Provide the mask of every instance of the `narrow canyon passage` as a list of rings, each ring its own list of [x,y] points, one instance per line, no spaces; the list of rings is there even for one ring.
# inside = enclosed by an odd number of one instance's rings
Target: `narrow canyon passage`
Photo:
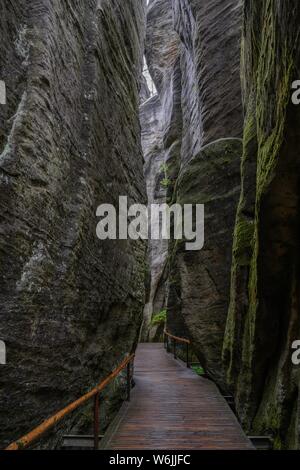
[[[275,450],[300,449],[300,282],[300,156],[300,0],[44,0],[0,0],[0,448],[60,449],[84,439],[88,447],[116,449],[253,449],[247,435],[265,439]],[[164,351],[162,343],[166,332],[188,344],[193,371],[183,366],[185,350],[178,348],[178,361]],[[143,215],[154,206],[161,216],[148,219],[146,230],[142,230]],[[197,216],[185,231],[188,212]],[[167,220],[165,237],[160,225],[165,216]],[[229,397],[234,413],[223,398]],[[199,234],[200,246],[193,248]]]

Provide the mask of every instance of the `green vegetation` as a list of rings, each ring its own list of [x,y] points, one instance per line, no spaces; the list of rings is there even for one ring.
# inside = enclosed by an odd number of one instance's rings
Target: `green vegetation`
[[[168,165],[165,163],[163,163],[160,167],[160,172],[164,172],[166,177],[167,174],[168,168]]]
[[[168,178],[163,178],[165,179],[161,180],[161,183],[160,183],[162,187],[167,188],[170,186],[171,182],[172,181]]]
[[[204,375],[205,374],[204,370],[201,366],[197,366],[195,365],[191,367],[194,372],[200,376]]]
[[[165,308],[158,313],[154,314],[151,321],[151,326],[155,326],[164,325],[166,321],[167,315],[167,311]]]
[[[160,172],[163,173],[164,173],[164,177],[161,181],[160,183],[163,188],[167,188],[171,185],[171,181],[168,177],[168,165],[164,163],[160,166]]]

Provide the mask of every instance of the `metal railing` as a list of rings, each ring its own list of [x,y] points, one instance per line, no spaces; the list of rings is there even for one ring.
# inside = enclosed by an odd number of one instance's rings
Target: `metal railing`
[[[94,398],[94,449],[98,451],[99,443],[99,410],[100,392],[114,379],[127,367],[127,401],[130,401],[131,381],[131,363],[133,362],[135,355],[131,354],[105,379],[97,386],[77,400],[67,406],[45,421],[33,430],[8,446],[5,450],[19,450],[27,448],[31,444],[39,439],[49,430],[69,414],[93,398]]]
[[[164,345],[168,353],[170,350],[169,343],[168,339],[170,338],[172,341],[173,345],[173,349],[174,359],[177,359],[176,343],[179,342],[177,343],[185,344],[186,346],[186,364],[189,369],[191,365],[189,358],[189,347],[191,343],[192,342],[188,339],[175,336],[167,332],[166,328],[164,331]]]

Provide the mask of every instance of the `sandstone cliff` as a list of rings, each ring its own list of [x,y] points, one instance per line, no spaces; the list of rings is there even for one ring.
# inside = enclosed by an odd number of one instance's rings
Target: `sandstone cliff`
[[[142,142],[145,161],[144,172],[147,186],[148,204],[162,204],[167,202],[172,180],[178,174],[174,167],[172,176],[170,170],[172,161],[176,164],[180,146],[181,111],[180,98],[179,38],[173,27],[173,18],[170,0],[155,0],[150,3],[147,12],[147,29],[145,51],[148,67],[157,90],[156,94],[142,105],[140,111],[142,131]],[[161,339],[163,324],[151,327],[151,319],[161,312],[166,305],[166,265],[168,257],[168,240],[149,240],[148,253],[150,272],[147,300],[144,313],[144,324],[141,338],[153,340]]]
[[[244,139],[242,165],[242,189],[237,216],[234,238],[231,295],[224,347],[224,358],[227,368],[227,379],[234,391],[238,413],[246,429],[259,434],[269,434],[275,438],[275,447],[299,448],[299,369],[291,365],[291,344],[300,336],[299,297],[299,188],[300,163],[299,156],[300,132],[300,109],[291,103],[292,82],[300,77],[300,51],[299,36],[300,4],[296,0],[259,2],[255,0],[246,0],[245,4],[241,76],[242,74],[245,112]]]
[[[182,102],[183,127],[178,179],[173,199],[180,203],[205,204],[205,244],[203,250],[196,252],[188,252],[178,243],[172,248],[170,269],[171,303],[178,310],[178,301],[173,302],[180,293],[180,314],[184,325],[192,341],[196,352],[205,370],[221,387],[226,388],[221,365],[221,353],[229,299],[230,274],[232,237],[236,207],[240,189],[240,170],[242,123],[241,91],[239,74],[240,62],[239,58],[241,21],[241,2],[236,0],[200,2],[184,0],[173,2],[175,27],[181,39]]]
[[[232,236],[240,183],[240,160],[242,152],[242,114],[239,57],[241,25],[241,2],[236,0],[226,1],[213,1],[199,4],[193,1],[152,0],[148,9],[146,53],[149,69],[156,84],[163,107],[161,122],[163,136],[164,156],[168,187],[167,198],[169,202],[206,204],[206,245],[201,252],[185,252],[180,243],[170,242],[168,257],[168,277],[165,301],[168,307],[167,326],[173,333],[181,335],[188,334],[193,341],[196,352],[207,372],[225,388],[221,362],[222,345],[229,299]]]
[[[151,328],[151,318],[166,307],[169,332],[192,339],[194,353],[211,379],[234,396],[237,414],[247,433],[273,436],[275,448],[300,449],[300,372],[291,362],[291,344],[300,337],[299,304],[299,178],[300,108],[291,103],[292,81],[300,79],[300,0],[31,0],[1,0],[0,5],[0,78],[7,84],[7,105],[0,105],[0,337],[7,345],[7,365],[0,368],[0,443],[1,447],[92,387],[136,345],[144,311],[143,340],[158,340],[162,329]],[[183,241],[149,240],[147,270],[145,242],[120,240],[101,242],[96,238],[96,208],[102,203],[118,204],[118,195],[127,195],[130,203],[174,203],[205,204],[205,247],[200,251],[186,251]],[[54,448],[61,433],[85,423],[81,413],[63,423],[56,438],[49,443]],[[157,93],[152,97],[142,73],[144,53]],[[118,392],[108,391],[112,407],[118,406]],[[145,309],[144,283],[145,271],[148,277]],[[103,407],[103,424],[111,412]]]
[[[299,26],[300,16],[299,1],[215,0],[200,2],[193,0],[152,0],[148,9],[148,28],[146,54],[150,71],[166,106],[160,120],[168,184],[167,202],[205,203],[205,246],[201,252],[186,252],[183,243],[171,241],[168,248],[167,268],[164,272],[166,287],[164,303],[168,306],[167,327],[173,333],[191,338],[197,355],[208,374],[224,389],[233,391],[239,417],[248,433],[273,436],[275,448],[299,448],[299,369],[291,365],[291,345],[299,336],[299,256],[297,243],[299,239],[299,108],[291,104],[292,82],[299,79],[300,69]]]
[[[127,195],[130,202],[145,202],[146,196],[142,168],[142,155],[138,114],[140,76],[142,71],[145,2],[138,0],[40,1],[6,0],[0,2],[0,77],[7,82],[7,106],[0,106],[0,211],[1,215],[0,236],[0,337],[7,344],[7,365],[1,368],[0,388],[1,446],[25,432],[97,383],[136,344],[144,300],[144,243],[125,241],[100,242],[96,237],[96,207],[102,203],[118,204],[118,195]]]

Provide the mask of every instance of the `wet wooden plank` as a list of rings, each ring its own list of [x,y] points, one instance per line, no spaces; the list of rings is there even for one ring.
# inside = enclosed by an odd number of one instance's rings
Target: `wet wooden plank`
[[[101,443],[101,448],[121,450],[132,449],[140,450],[147,449],[162,449],[171,450],[190,449],[253,449],[252,445],[243,432],[235,416],[215,385],[209,380],[199,377],[180,362],[173,359],[172,355],[166,353],[162,344],[154,344],[148,343],[139,345],[136,355],[135,364],[135,379],[136,385],[132,391],[131,402],[123,408],[109,431]]]

